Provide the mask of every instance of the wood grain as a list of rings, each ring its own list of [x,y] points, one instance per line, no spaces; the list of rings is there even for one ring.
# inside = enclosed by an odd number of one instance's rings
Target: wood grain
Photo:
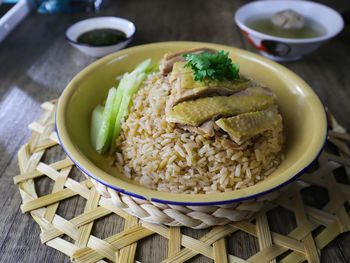
[[[137,32],[131,46],[160,41],[184,40],[212,42],[234,46],[255,52],[234,23],[234,14],[238,7],[247,2],[243,0],[233,1],[198,1],[176,0],[164,1],[158,0],[138,1],[134,0],[124,1],[105,1],[106,6],[98,13],[38,14],[34,12],[11,33],[0,46],[0,149],[1,153],[0,164],[0,262],[70,262],[68,257],[40,243],[39,228],[29,215],[20,213],[21,198],[13,181],[13,177],[19,174],[16,155],[19,148],[29,139],[30,133],[27,127],[32,121],[38,119],[42,112],[39,106],[44,101],[57,98],[69,81],[82,69],[95,60],[84,55],[69,45],[65,39],[64,32],[72,23],[91,16],[113,15],[122,17],[135,21]],[[350,29],[347,25],[341,34],[325,44],[318,50],[299,61],[283,64],[300,76],[313,88],[343,127],[350,131],[350,73]],[[147,238],[137,245],[136,259],[142,263],[159,262],[167,257],[167,241],[158,235],[154,235]],[[340,236],[322,251],[322,262],[332,262],[341,263],[350,262],[350,232]],[[232,238],[225,244],[229,253],[246,258],[250,257],[257,249],[259,245],[255,238],[239,231],[232,234]],[[281,233],[287,232],[297,223],[286,209],[277,208],[272,211],[270,223],[271,230]],[[103,222],[94,225],[93,230],[97,237],[107,236],[112,229],[122,230],[124,224],[115,217],[106,217]],[[83,210],[86,205],[82,199],[74,197],[60,205],[59,212],[66,215],[74,214],[76,209]],[[327,1],[321,1],[341,12],[350,8],[347,0]],[[322,205],[328,197],[320,191],[320,196],[312,196],[305,193],[304,200]],[[44,193],[54,186],[48,180],[41,182],[39,192]],[[199,237],[205,234],[207,230],[195,231],[185,229],[186,234]],[[44,158],[57,159],[63,153],[53,150]],[[188,262],[212,262],[203,256],[196,256]]]

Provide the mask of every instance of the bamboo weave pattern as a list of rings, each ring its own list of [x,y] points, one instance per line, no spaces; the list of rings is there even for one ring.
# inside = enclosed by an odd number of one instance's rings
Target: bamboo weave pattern
[[[184,262],[199,254],[203,255],[217,262],[241,263],[246,262],[281,262],[286,263],[305,262],[320,262],[320,251],[340,234],[350,230],[350,185],[335,179],[334,170],[344,168],[348,183],[350,179],[350,152],[347,146],[350,137],[342,127],[338,125],[333,117],[329,116],[330,126],[328,142],[337,148],[338,154],[323,151],[318,160],[319,167],[314,171],[306,174],[297,181],[291,184],[287,192],[279,200],[266,202],[262,211],[256,215],[254,220],[234,222],[226,221],[225,225],[212,227],[209,232],[197,240],[182,233],[179,226],[167,226],[140,220],[126,212],[110,198],[112,192],[107,189],[99,189],[99,185],[88,180],[75,180],[71,176],[74,165],[68,157],[49,164],[42,161],[45,151],[59,144],[54,128],[56,100],[44,103],[42,107],[45,111],[39,121],[33,123],[28,127],[34,132],[29,141],[18,151],[20,174],[14,177],[14,181],[18,186],[23,202],[21,209],[23,213],[29,212],[41,229],[40,238],[42,242],[69,256],[73,262],[135,262],[135,255],[138,241],[153,234],[158,234],[168,239],[168,257],[162,262]],[[225,240],[230,239],[229,235],[238,231],[243,231],[258,238],[259,251],[246,260],[227,253]],[[297,227],[286,235],[271,231],[268,222],[268,211],[278,206],[284,207],[295,214]],[[110,214],[115,214],[125,219],[124,230],[102,240],[91,233],[94,222]],[[312,185],[327,189],[330,201],[320,209],[304,204],[302,197],[301,190]],[[86,199],[84,211],[69,220],[57,214],[59,203],[74,196]],[[48,194],[39,197],[36,191],[37,179],[47,177],[54,181],[52,191]],[[314,235],[312,235],[320,226],[323,230]],[[71,242],[63,237],[70,237]],[[109,193],[103,194],[103,190]]]

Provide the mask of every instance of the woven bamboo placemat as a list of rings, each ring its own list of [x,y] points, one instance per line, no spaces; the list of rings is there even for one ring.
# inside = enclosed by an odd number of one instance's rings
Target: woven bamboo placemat
[[[270,203],[252,221],[242,221],[220,226],[212,227],[208,233],[198,239],[183,234],[180,227],[167,227],[162,225],[143,222],[120,209],[109,200],[100,195],[90,180],[84,177],[74,178],[72,170],[75,164],[66,156],[61,160],[53,162],[44,162],[44,154],[52,147],[60,147],[54,128],[54,117],[57,100],[43,103],[44,112],[40,120],[29,125],[33,133],[28,143],[19,150],[18,155],[20,174],[14,177],[14,181],[18,186],[23,202],[21,209],[23,213],[29,213],[39,225],[41,230],[40,238],[43,243],[67,255],[75,262],[134,262],[138,241],[153,234],[160,235],[168,239],[168,257],[162,262],[184,262],[199,254],[221,263],[230,262],[238,263],[249,262],[281,262],[286,263],[305,262],[320,262],[320,251],[340,234],[350,230],[350,215],[349,211],[350,197],[350,152],[347,146],[350,137],[342,127],[329,114],[329,135],[327,144],[332,145],[333,151],[324,150],[312,172],[305,173],[299,180],[292,183],[288,191],[279,199]],[[241,231],[258,238],[259,250],[246,260],[228,253],[226,247],[226,241],[229,241],[231,233]],[[283,234],[271,231],[268,220],[269,211],[278,206],[283,207],[294,213],[297,226],[287,234]],[[97,221],[110,214],[115,214],[125,219],[124,230],[103,239],[94,236],[91,231]],[[59,203],[75,195],[87,200],[83,211],[69,220],[57,213]],[[321,209],[306,204],[302,195],[302,190],[312,186],[320,187],[328,190],[329,200]],[[44,177],[54,181],[52,191],[39,197],[36,189],[40,183],[39,179]],[[339,180],[336,170],[342,169],[343,179]]]

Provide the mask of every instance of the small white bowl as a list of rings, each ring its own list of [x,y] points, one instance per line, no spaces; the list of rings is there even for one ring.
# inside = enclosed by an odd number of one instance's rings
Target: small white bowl
[[[116,17],[94,17],[96,18],[91,18],[80,21],[72,25],[67,29],[66,33],[66,37],[69,43],[87,55],[94,57],[101,57],[119,50],[125,47],[132,39],[136,31],[135,25],[130,21],[122,18]],[[126,35],[126,39],[123,41],[113,45],[97,46],[90,45],[88,44],[78,43],[77,40],[80,35],[85,32],[96,29],[101,29],[103,28],[117,29],[123,31]]]
[[[324,5],[310,1],[288,0],[267,0],[265,1],[257,1],[246,4],[239,8],[235,15],[235,21],[249,41],[262,55],[273,60],[280,61],[291,61],[300,59],[303,56],[317,49],[322,43],[338,34],[343,29],[344,23],[340,14],[334,10]],[[246,24],[247,20],[253,17],[271,16],[276,13],[287,9],[291,9],[307,18],[312,19],[322,26],[325,32],[322,36],[311,38],[286,38],[278,37],[262,33],[249,28]]]

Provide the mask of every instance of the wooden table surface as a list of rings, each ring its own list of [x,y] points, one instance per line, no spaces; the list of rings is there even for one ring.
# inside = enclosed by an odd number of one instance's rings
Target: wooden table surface
[[[213,42],[237,47],[255,52],[253,48],[243,36],[234,22],[234,14],[238,7],[248,1],[194,1],[178,0],[164,1],[160,0],[138,1],[134,0],[124,1],[105,1],[106,6],[96,13],[39,14],[33,11],[0,45],[0,212],[0,262],[70,262],[68,257],[40,243],[39,235],[40,230],[30,215],[20,213],[21,198],[17,189],[13,182],[13,176],[19,174],[16,154],[21,145],[27,142],[31,133],[27,128],[28,124],[39,118],[42,113],[41,103],[58,97],[68,82],[82,69],[95,60],[81,53],[69,45],[64,36],[65,31],[72,23],[91,16],[110,15],[123,17],[136,22],[137,32],[131,46],[153,42],[183,40]],[[283,64],[300,76],[311,86],[334,115],[341,125],[350,131],[350,37],[350,27],[346,26],[339,35],[325,44],[315,52],[298,61]],[[161,261],[167,255],[165,239],[158,236],[153,236],[143,241],[138,248],[136,259],[144,263]],[[322,262],[350,262],[350,233],[344,233],[322,251]],[[235,236],[232,242],[228,243],[228,250],[235,255],[247,258],[257,247],[248,235],[242,233]],[[122,228],[121,222],[107,219],[103,224],[96,225],[94,230],[102,235],[116,228]],[[350,9],[349,0],[323,1],[340,12]],[[292,220],[284,220],[282,212],[280,217],[275,217],[272,221],[273,227],[288,230]],[[72,214],[79,205],[79,201],[73,200],[60,209]],[[194,232],[188,228],[185,233],[201,236],[206,230]],[[204,257],[196,257],[190,262],[210,262]]]

